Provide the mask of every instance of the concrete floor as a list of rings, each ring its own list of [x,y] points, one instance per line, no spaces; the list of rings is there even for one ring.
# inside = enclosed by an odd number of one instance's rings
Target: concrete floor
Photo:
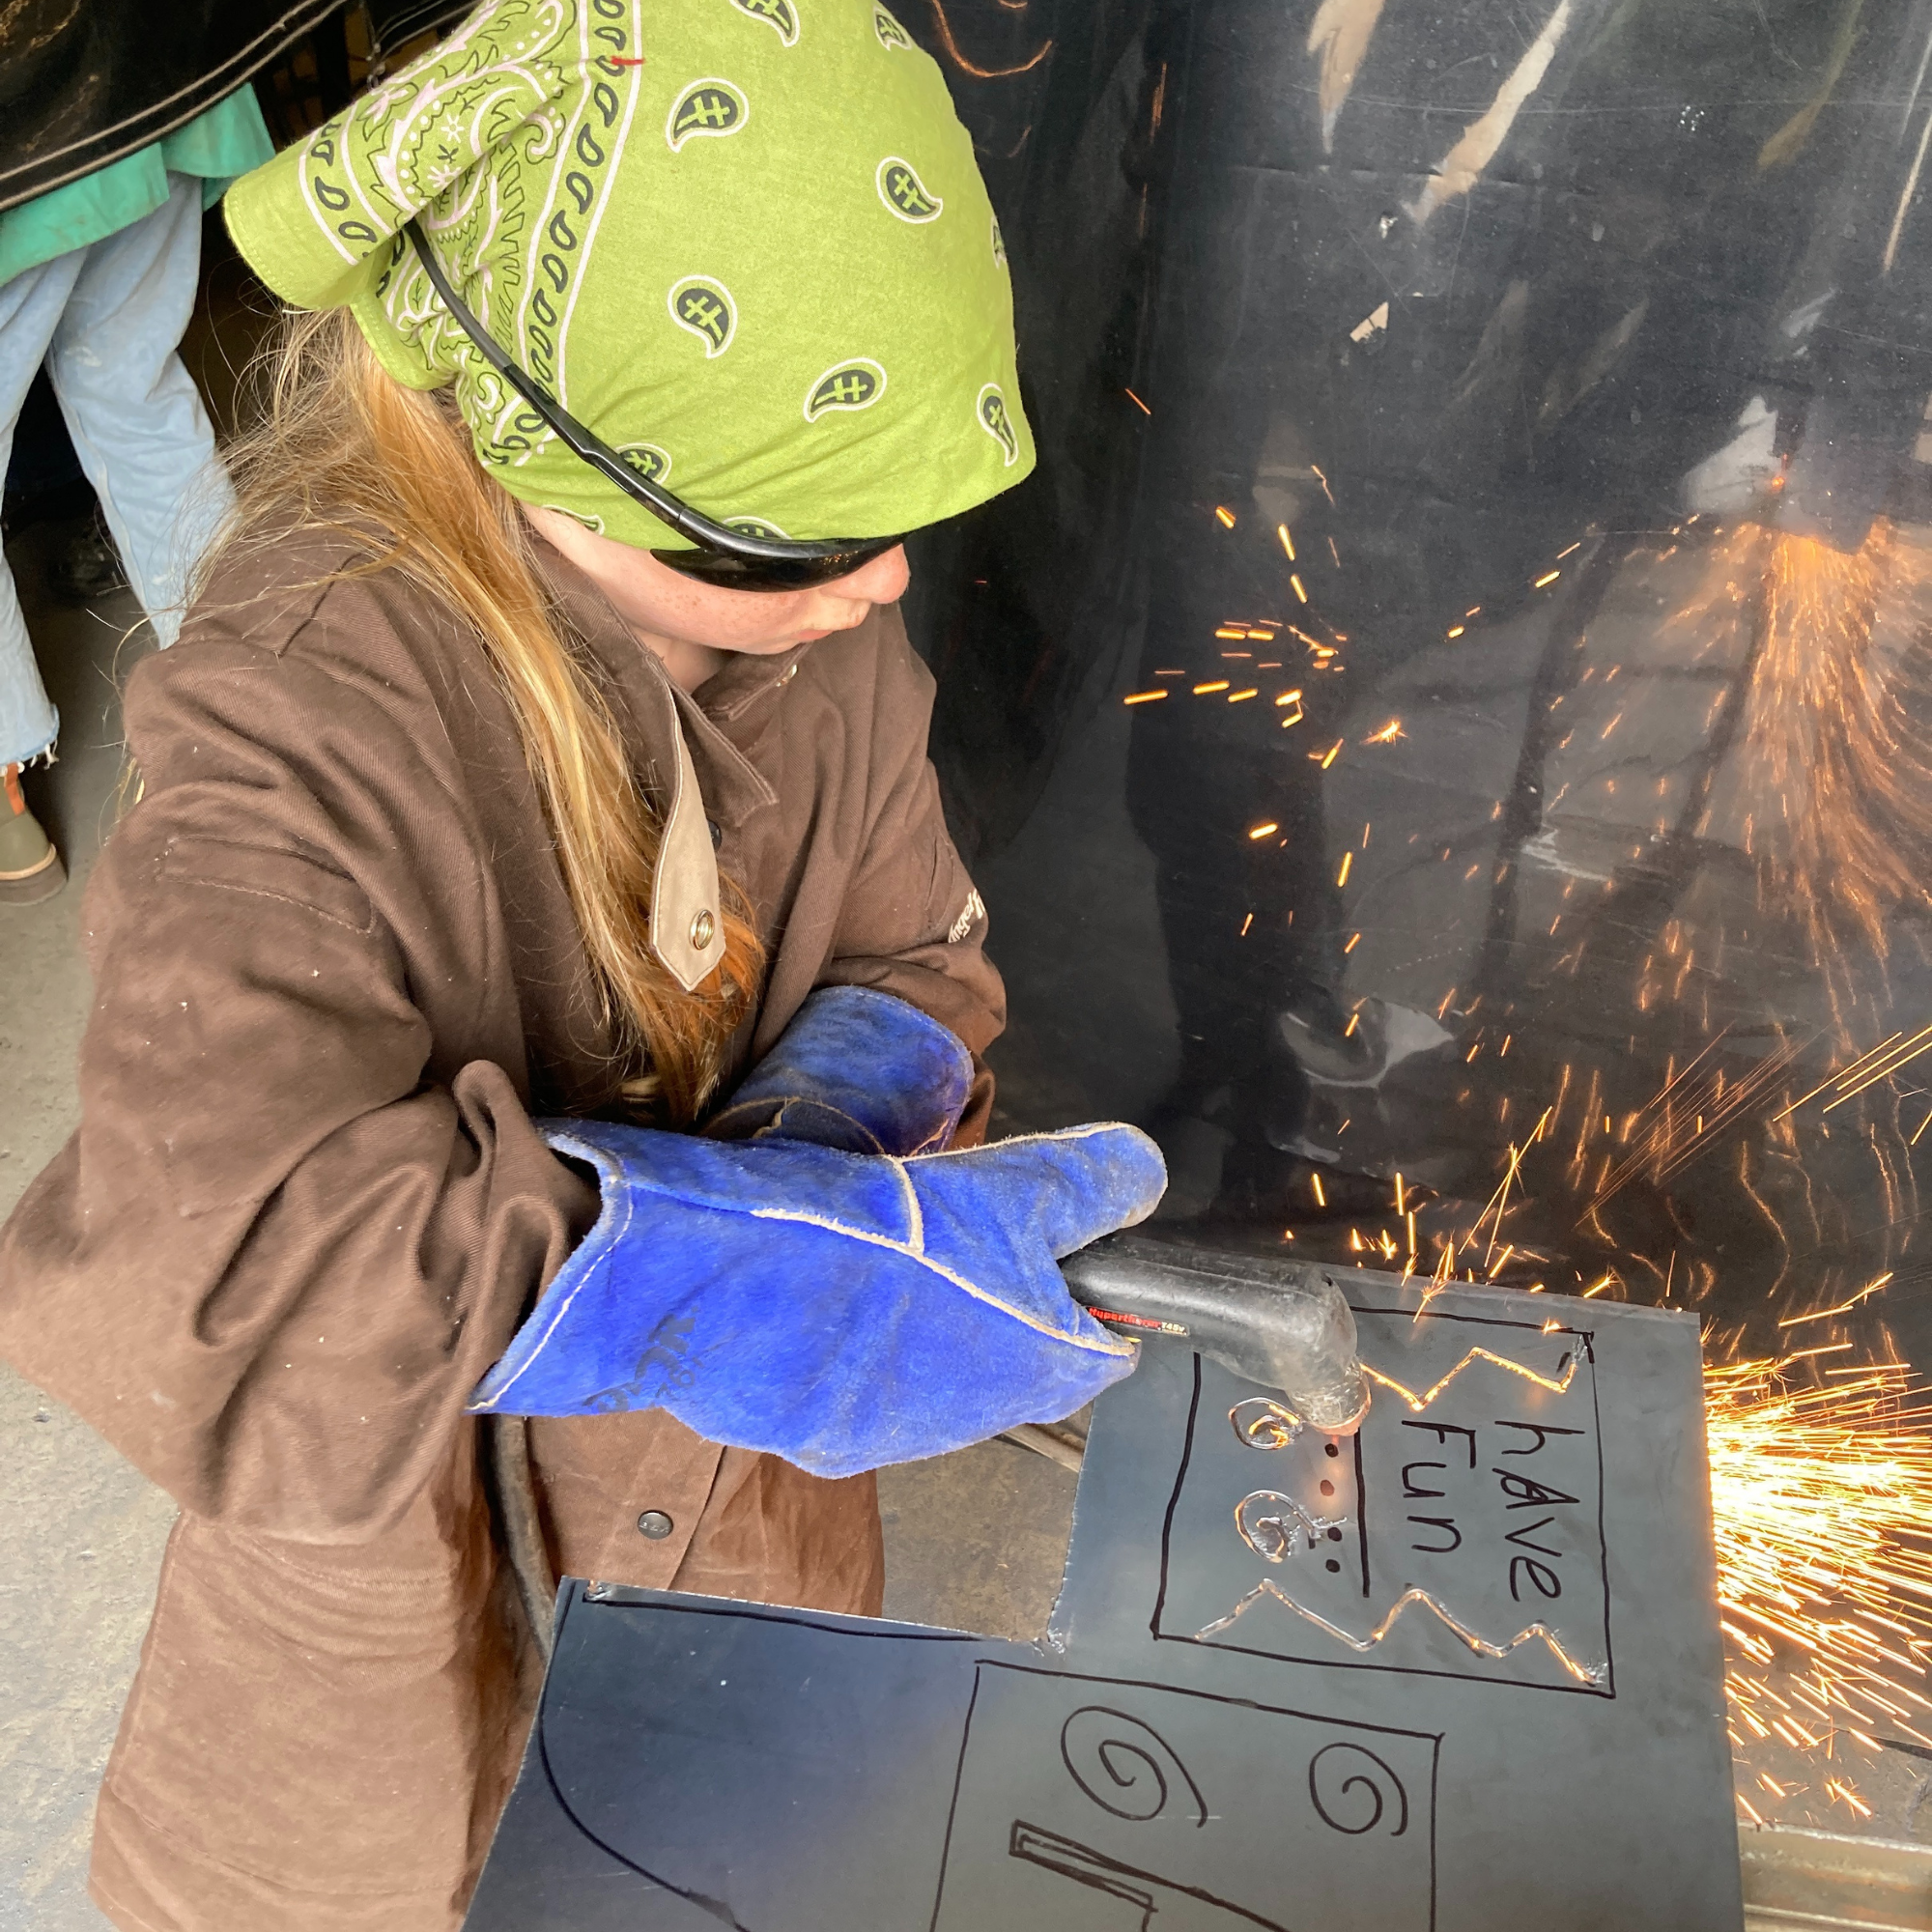
[[[105,1923],[83,1891],[92,1805],[144,1632],[173,1505],[70,1412],[0,1366],[0,1932],[100,1932]],[[72,1068],[90,994],[78,938],[83,884],[115,810],[122,771],[117,682],[152,641],[128,593],[83,610],[54,604],[43,589],[41,565],[56,532],[42,526],[8,547],[47,685],[64,718],[58,764],[28,776],[30,799],[58,841],[73,877],[66,893],[36,907],[0,907],[0,1214],[4,1214],[71,1131],[77,1116]],[[996,1634],[1033,1634],[1042,1629],[1061,1577],[1075,1477],[1048,1461],[1001,1441],[946,1458],[886,1471],[880,1480],[889,1564],[888,1615]]]
[[[156,1570],[173,1506],[73,1416],[0,1366],[0,1460],[6,1506],[0,1513],[0,1932],[77,1932],[105,1925],[82,1892],[92,1802],[148,1617]],[[80,610],[54,604],[42,590],[41,562],[56,531],[41,526],[7,548],[31,620],[43,677],[64,720],[58,764],[27,776],[29,798],[57,840],[72,875],[67,892],[35,907],[0,907],[0,1211],[7,1211],[75,1123],[73,1063],[89,999],[78,936],[82,885],[112,818],[122,767],[116,680],[153,642],[130,593]]]

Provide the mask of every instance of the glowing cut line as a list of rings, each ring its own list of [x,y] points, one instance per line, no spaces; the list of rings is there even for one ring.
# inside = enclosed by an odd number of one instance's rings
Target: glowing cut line
[[[1377,1648],[1409,1604],[1421,1604],[1475,1654],[1500,1661],[1533,1638],[1541,1640],[1560,1666],[1578,1683],[1601,1685],[1607,1676],[1606,1667],[1583,1663],[1570,1656],[1555,1634],[1540,1621],[1530,1624],[1502,1644],[1493,1643],[1463,1624],[1427,1591],[1413,1587],[1406,1591],[1378,1627],[1367,1637],[1357,1637],[1289,1597],[1271,1578],[1264,1578],[1226,1615],[1196,1632],[1195,1641],[1204,1640],[1229,1628],[1255,1603],[1265,1595],[1359,1654]]]
[[[1458,1364],[1422,1395],[1418,1396],[1399,1381],[1364,1362],[1360,1365],[1365,1376],[1395,1392],[1417,1413],[1426,1408],[1463,1371],[1479,1358],[1520,1377],[1554,1393],[1567,1393],[1582,1356],[1574,1354],[1559,1378],[1548,1378],[1516,1361],[1477,1347],[1469,1350]]]
[[[1577,1683],[1600,1686],[1607,1678],[1607,1666],[1583,1663],[1567,1653],[1556,1634],[1539,1620],[1498,1645],[1463,1624],[1429,1592],[1415,1586],[1405,1591],[1379,1624],[1365,1637],[1359,1637],[1296,1602],[1270,1578],[1263,1578],[1228,1614],[1196,1632],[1196,1640],[1204,1640],[1233,1626],[1252,1605],[1266,1595],[1359,1655],[1377,1649],[1407,1605],[1420,1603],[1475,1654],[1499,1662],[1532,1639],[1541,1640],[1558,1664]],[[1396,1393],[1417,1413],[1423,1410],[1476,1360],[1484,1360],[1559,1395],[1569,1390],[1582,1357],[1575,1352],[1558,1378],[1551,1378],[1480,1347],[1472,1347],[1451,1370],[1421,1395],[1363,1361],[1362,1374]]]

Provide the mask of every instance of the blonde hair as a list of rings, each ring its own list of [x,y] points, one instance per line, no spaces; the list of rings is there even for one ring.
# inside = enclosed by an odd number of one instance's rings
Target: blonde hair
[[[345,578],[394,569],[439,600],[478,633],[516,723],[593,972],[603,1022],[612,1030],[625,1094],[637,1107],[676,1125],[696,1120],[717,1081],[726,1045],[758,990],[763,955],[742,890],[723,880],[724,960],[694,993],[685,993],[650,950],[650,896],[662,832],[658,816],[639,787],[611,712],[563,629],[535,567],[530,532],[513,498],[476,463],[468,434],[446,397],[410,390],[387,376],[347,311],[287,315],[264,357],[265,391],[257,419],[229,451],[239,507],[202,567],[202,581],[224,554],[270,548],[298,527],[338,528],[373,554],[338,574]]]

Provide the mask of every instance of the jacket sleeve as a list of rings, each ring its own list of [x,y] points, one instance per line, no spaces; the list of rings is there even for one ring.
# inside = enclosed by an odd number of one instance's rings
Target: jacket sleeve
[[[821,982],[866,985],[895,995],[948,1026],[974,1054],[976,1078],[954,1143],[968,1147],[982,1140],[992,1102],[993,1079],[982,1054],[1006,1027],[1006,996],[1002,979],[984,951],[987,912],[946,826],[936,775],[926,752],[934,686],[930,674],[912,651],[896,611],[888,613],[874,711],[867,831]]]
[[[381,700],[329,682],[317,668],[241,649],[172,652],[136,672],[126,715],[147,793],[105,847],[83,911],[97,991],[80,1056],[80,1127],[23,1198],[0,1237],[0,1350],[22,1373],[73,1407],[187,1511],[267,1534],[320,1543],[356,1542],[392,1524],[448,1456],[467,1395],[506,1344],[525,1308],[596,1214],[595,1191],[552,1155],[531,1128],[511,1072],[481,1058],[433,1079],[430,1037],[392,927],[360,879],[377,852],[392,884],[402,837],[393,795],[320,799],[308,780],[321,759],[300,737],[354,733]]]

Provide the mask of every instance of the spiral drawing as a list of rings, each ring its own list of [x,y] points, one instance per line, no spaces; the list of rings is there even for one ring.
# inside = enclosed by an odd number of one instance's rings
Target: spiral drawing
[[[1326,1825],[1349,1835],[1363,1835],[1377,1830],[1392,1812],[1394,1821],[1387,1834],[1401,1837],[1408,1827],[1408,1802],[1402,1780],[1382,1759],[1360,1746],[1334,1742],[1316,1753],[1309,1766],[1309,1791],[1314,1807]]]
[[[1071,1714],[1061,1730],[1061,1750],[1067,1771],[1088,1798],[1114,1816],[1138,1823],[1158,1818],[1184,1792],[1197,1827],[1205,1826],[1208,1811],[1193,1777],[1164,1739],[1142,1720],[1106,1707],[1085,1706]]]

